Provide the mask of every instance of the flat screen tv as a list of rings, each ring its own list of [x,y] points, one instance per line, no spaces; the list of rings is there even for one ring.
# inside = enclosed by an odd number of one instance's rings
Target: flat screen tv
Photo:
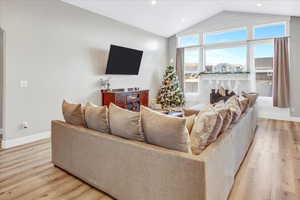
[[[106,74],[110,74],[129,75],[138,75],[142,57],[143,53],[143,51],[123,47],[114,45],[111,45],[110,48],[108,61],[106,70]]]

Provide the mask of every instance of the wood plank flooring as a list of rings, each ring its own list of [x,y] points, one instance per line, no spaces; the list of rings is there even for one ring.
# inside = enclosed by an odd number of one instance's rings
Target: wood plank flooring
[[[237,175],[229,200],[300,200],[300,123],[260,119],[256,137]],[[5,150],[0,150],[0,200],[34,200],[38,199],[47,200],[108,200],[112,198],[100,191],[88,185],[58,168],[54,167],[51,161],[51,147],[50,140],[44,140],[30,144]]]

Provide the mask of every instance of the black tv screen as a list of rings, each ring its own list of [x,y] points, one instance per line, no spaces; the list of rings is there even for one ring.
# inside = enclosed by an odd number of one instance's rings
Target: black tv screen
[[[106,70],[106,74],[117,74],[134,75],[138,75],[142,57],[143,53],[143,51],[132,49],[114,45],[111,45],[109,53],[109,56]]]

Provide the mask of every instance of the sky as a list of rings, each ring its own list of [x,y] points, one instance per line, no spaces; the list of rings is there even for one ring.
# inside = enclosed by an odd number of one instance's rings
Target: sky
[[[220,63],[225,63],[240,64],[245,65],[247,58],[247,50],[246,46],[237,47],[220,49],[206,50],[206,65],[214,65]],[[247,32],[244,28],[240,30],[235,30],[228,32],[223,33],[207,34],[205,37],[205,43],[208,44],[220,43],[247,40]],[[257,39],[267,38],[280,37],[285,35],[285,26],[281,24],[282,25],[276,25],[260,27],[255,28],[254,34],[254,38]],[[273,44],[254,45],[254,54],[255,58],[268,57],[273,57],[274,51]],[[197,63],[199,56],[199,51],[196,49],[185,52],[186,54],[185,58],[187,63]],[[180,41],[181,46],[187,46],[192,45],[199,44],[199,37],[186,37]]]

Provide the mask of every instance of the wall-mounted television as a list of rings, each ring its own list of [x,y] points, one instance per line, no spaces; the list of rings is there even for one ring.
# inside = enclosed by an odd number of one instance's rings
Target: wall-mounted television
[[[110,74],[129,75],[138,75],[141,62],[143,54],[143,51],[128,48],[114,45],[111,45],[110,48],[108,61],[106,70],[106,74]]]

